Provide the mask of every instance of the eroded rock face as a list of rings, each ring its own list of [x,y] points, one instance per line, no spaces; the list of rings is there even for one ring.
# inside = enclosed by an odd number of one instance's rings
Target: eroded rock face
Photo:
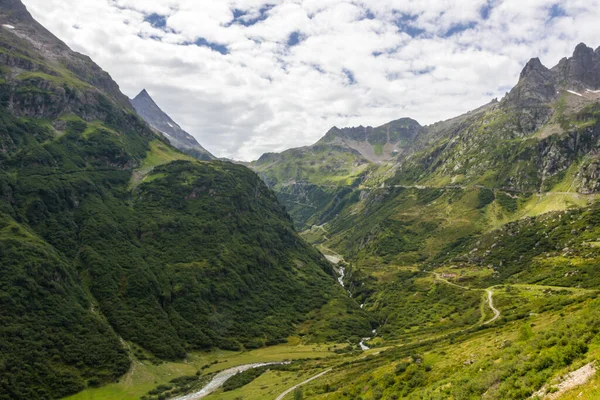
[[[173,146],[202,160],[211,160],[215,158],[212,154],[202,147],[195,138],[184,130],[164,112],[160,108],[144,88],[131,102],[137,112],[146,122],[169,140]]]
[[[563,58],[558,65],[551,69],[554,76],[554,81],[561,83],[575,89],[582,91],[589,89],[593,90],[600,89],[600,46],[596,51],[582,43],[576,47],[572,57],[568,58]]]
[[[534,131],[546,123],[552,114],[552,110],[547,105],[556,95],[557,90],[552,72],[542,64],[538,58],[533,58],[526,65],[521,73],[518,83],[501,103],[506,108],[513,109],[518,116],[518,124],[521,131],[526,133]]]
[[[581,42],[575,49],[572,57],[562,59],[556,66],[551,69],[546,68],[538,58],[531,59],[522,70],[518,84],[514,87],[502,102],[504,107],[513,109],[518,115],[520,127],[523,132],[533,132],[548,122],[553,112],[550,106],[561,94],[561,90],[569,90],[583,93],[587,90],[600,90],[600,48],[595,51]]]
[[[14,29],[0,29],[1,42],[4,49],[0,63],[21,70],[33,72],[41,72],[51,75],[69,74],[78,79],[103,92],[121,107],[132,110],[133,109],[127,97],[122,94],[117,83],[103,70],[88,57],[73,51],[63,42],[34,20],[23,4],[17,0],[2,0],[0,12],[0,23],[11,25]]]
[[[362,126],[340,129],[336,127],[331,128],[326,134],[318,143],[321,144],[332,144],[347,147],[358,152],[367,159],[374,162],[388,161],[411,151],[406,150],[412,148],[416,140],[423,131],[423,127],[415,120],[410,118],[402,118],[378,127]]]

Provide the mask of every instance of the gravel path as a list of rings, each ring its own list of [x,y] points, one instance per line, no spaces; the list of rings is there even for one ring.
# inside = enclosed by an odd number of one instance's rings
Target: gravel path
[[[499,318],[501,314],[499,310],[494,307],[493,300],[493,293],[490,289],[486,289],[486,290],[488,297],[488,301],[490,309],[494,312],[494,317],[486,322],[483,323],[483,325],[487,325],[495,321]]]
[[[277,397],[275,400],[281,400],[288,394],[292,392],[297,388],[314,380],[319,378],[327,373],[331,371],[331,369],[322,372],[298,384],[288,389]]]

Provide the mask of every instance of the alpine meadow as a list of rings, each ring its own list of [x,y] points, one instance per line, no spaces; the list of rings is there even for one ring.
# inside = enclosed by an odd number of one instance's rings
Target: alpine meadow
[[[423,124],[395,105],[386,106],[398,117],[380,126],[331,127],[315,142],[300,134],[315,114],[327,123],[329,109],[308,106],[313,92],[323,92],[339,121],[354,121],[360,99],[348,98],[324,84],[284,90],[286,99],[272,98],[266,87],[295,74],[291,57],[303,55],[301,46],[325,46],[342,14],[331,14],[326,35],[314,28],[329,6],[305,1],[206,2],[204,16],[191,1],[74,0],[0,0],[0,400],[66,399],[71,400],[210,400],[549,399],[600,399],[600,51],[581,42],[549,69],[538,57],[527,62],[504,95],[454,118]],[[434,40],[420,20],[443,2],[337,1],[342,6],[367,10],[351,21],[375,26],[389,10],[404,40]],[[108,38],[95,42],[91,33],[109,36],[116,17],[139,43],[170,46],[163,64],[150,65],[151,80],[130,61],[152,47],[127,48],[137,54],[126,60]],[[223,66],[217,73],[208,65],[216,59],[239,63],[250,72],[270,50],[280,70],[266,77],[240,76]],[[266,38],[292,21],[293,7],[315,8],[305,31],[297,30],[276,46]],[[77,50],[94,45],[121,78],[126,91],[90,57],[73,50],[52,32],[80,32],[76,38],[61,37]],[[161,75],[161,67],[190,71],[193,63],[217,75],[185,81],[174,94],[169,87],[180,78]],[[72,2],[73,14],[44,28],[32,15]],[[267,111],[234,91],[260,81],[265,88],[260,97],[277,105]],[[217,24],[224,37],[213,40],[207,32],[212,11],[222,9],[231,21]],[[201,79],[231,84],[200,99],[195,91]],[[431,90],[446,93],[435,67],[419,69],[411,79],[435,76]],[[356,91],[362,76],[343,67],[338,84]],[[550,8],[552,18],[570,18],[577,10],[559,2]],[[327,68],[308,61],[301,63],[321,80],[330,75]],[[469,24],[449,29],[441,39],[478,31]],[[235,156],[255,148],[269,150],[252,162]],[[199,50],[211,57],[183,61],[181,52]],[[178,43],[188,33],[176,26],[189,20],[198,33]],[[236,43],[226,41],[242,32],[263,37]],[[488,14],[507,5],[502,1],[478,7]],[[197,125],[216,130],[206,142]],[[446,5],[439,15],[451,15],[459,5]],[[427,115],[447,115],[432,103]],[[397,10],[408,6],[427,9],[403,14]],[[221,110],[220,98],[227,98],[233,110]],[[417,93],[394,101],[418,102]],[[323,50],[323,64],[338,62]],[[393,52],[373,52],[376,62]],[[369,63],[350,54],[348,62]],[[255,59],[242,52],[256,48]],[[377,25],[382,37],[392,33]],[[79,13],[87,8],[94,18]]]

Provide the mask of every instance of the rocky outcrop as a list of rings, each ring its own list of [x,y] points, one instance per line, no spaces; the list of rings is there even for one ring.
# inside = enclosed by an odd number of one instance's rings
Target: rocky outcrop
[[[23,4],[17,0],[2,0],[0,10],[0,24],[7,24],[15,28],[10,30],[0,28],[0,42],[8,57],[12,57],[12,62],[16,62],[27,71],[41,71],[51,74],[55,74],[59,71],[63,74],[72,74],[78,79],[102,91],[121,107],[132,110],[132,107],[127,97],[122,94],[117,83],[103,70],[88,57],[73,51],[63,42],[36,21],[32,17]],[[28,67],[23,64],[27,60],[32,63]],[[28,54],[18,55],[24,52]]]
[[[194,137],[185,131],[164,112],[160,108],[154,101],[144,88],[135,98],[131,100],[132,105],[140,116],[151,126],[170,141],[172,145],[182,151],[202,160],[212,160],[216,158],[212,154],[202,147]]]
[[[588,89],[595,90],[600,89],[600,47],[595,51],[581,42],[575,49],[572,57],[568,58],[563,58],[558,65],[552,68],[553,78],[556,83],[566,86],[571,89],[578,90],[582,92]]]
[[[552,114],[552,110],[548,105],[556,95],[556,87],[552,72],[542,64],[539,58],[534,58],[529,61],[521,72],[518,84],[514,87],[502,102],[503,107],[514,110],[518,117],[521,132],[533,132],[543,125],[548,122]]]
[[[402,118],[378,127],[362,126],[340,129],[336,127],[331,128],[326,134],[317,144],[333,144],[350,148],[357,151],[364,157],[373,162],[388,161],[398,157],[410,154],[417,138],[423,130],[423,127],[416,121],[410,118]]]

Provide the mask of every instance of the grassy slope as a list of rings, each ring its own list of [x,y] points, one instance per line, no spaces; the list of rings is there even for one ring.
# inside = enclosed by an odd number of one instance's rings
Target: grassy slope
[[[380,353],[343,363],[337,362],[322,363],[321,368],[333,367],[333,371],[321,378],[302,388],[305,399],[392,399],[399,398],[458,399],[479,398],[498,399],[521,399],[526,398],[545,384],[551,386],[562,375],[596,359],[599,354],[598,345],[600,341],[597,312],[598,302],[595,291],[586,294],[582,292],[572,298],[570,304],[564,305],[560,295],[545,295],[543,299],[537,295],[535,287],[531,293],[514,295],[500,308],[504,312],[517,304],[525,309],[536,309],[535,303],[544,302],[551,307],[543,312],[497,322],[493,327],[414,343],[379,349]],[[596,388],[594,380],[590,384],[572,391],[577,394],[582,392],[583,398],[591,398]],[[314,375],[320,370],[315,368],[311,371]],[[285,399],[293,399],[292,394]]]
[[[388,182],[386,189],[363,188],[362,200],[346,206],[327,224],[307,230],[302,235],[313,243],[343,255],[348,263],[346,281],[356,299],[379,321],[378,338],[371,345],[414,343],[415,339],[446,335],[490,318],[492,314],[483,298],[468,300],[468,296],[458,288],[446,287],[422,269],[456,277],[449,280],[473,288],[483,295],[483,288],[491,287],[503,316],[495,326],[514,326],[514,320],[526,318],[531,312],[536,335],[547,335],[550,322],[557,315],[581,314],[570,304],[585,302],[589,293],[579,287],[597,290],[599,283],[593,270],[598,261],[596,242],[600,236],[596,219],[598,194],[582,194],[584,170],[594,163],[593,157],[565,152],[568,135],[524,137],[511,137],[512,116],[497,111],[487,114],[471,128],[480,142],[475,144],[465,139],[450,147],[447,143],[418,154],[398,170],[396,179]],[[305,392],[306,398],[394,398],[402,391],[386,391],[385,365],[375,378],[368,378],[375,362],[354,375],[351,367],[344,367],[337,376],[341,383],[336,394],[323,395],[324,382],[333,382],[335,374],[321,379]],[[580,361],[564,364],[557,358],[550,362],[549,369],[534,369],[526,380],[512,380],[511,387],[491,386],[490,398],[520,398],[534,386],[538,390],[542,382],[549,382],[562,371],[575,369],[594,356],[594,338],[587,337],[589,349],[575,357]],[[547,125],[553,128],[561,122],[566,130],[576,132],[582,144],[597,134],[597,106],[588,106],[555,116]],[[560,147],[567,162],[548,176],[541,176],[534,166],[538,160],[531,150],[537,146]],[[449,387],[432,391],[434,379],[421,383],[428,391],[421,390],[413,397],[446,398],[453,392],[456,398],[468,398],[452,388],[451,379],[444,381]],[[481,352],[474,338],[465,341],[461,352]],[[510,363],[507,359],[495,358],[495,367],[500,374]],[[449,378],[457,365],[435,376]],[[503,328],[494,328],[490,335],[503,335]],[[461,321],[452,316],[452,309],[465,319]],[[556,348],[557,355],[571,350]],[[534,194],[540,187],[547,193]],[[564,291],[560,287],[576,288]]]
[[[352,190],[373,168],[369,163],[356,152],[342,147],[325,144],[318,144],[310,147],[290,150],[280,154],[263,156],[259,161],[253,163],[252,167],[268,184],[276,193],[282,203],[290,213],[298,227],[302,228],[314,224],[319,224],[321,220],[331,218],[348,203],[352,203],[357,200],[351,198]]]
[[[445,274],[449,282],[474,289],[491,287],[495,304],[502,316],[490,326],[458,331],[442,327],[426,332],[427,323],[420,324],[421,333],[411,340],[408,332],[402,333],[394,349],[370,358],[343,366],[303,389],[305,398],[334,399],[360,398],[365,399],[421,398],[442,399],[450,398],[461,399],[483,397],[493,399],[523,399],[544,386],[551,388],[567,373],[597,359],[600,340],[597,296],[600,285],[595,268],[600,258],[599,247],[595,245],[600,233],[598,203],[588,208],[545,214],[534,219],[523,219],[469,240],[431,264],[437,274]],[[398,267],[390,263],[378,268],[373,274],[384,281],[380,286],[391,285],[388,275],[401,274],[419,276],[418,270],[412,267]],[[416,296],[420,293],[418,285],[432,285],[431,278],[421,274],[416,287],[405,289],[407,279],[398,277],[396,288],[386,294]],[[565,393],[564,398],[593,398],[598,389],[595,377],[589,383]],[[388,347],[395,342],[384,324],[379,330],[387,340],[369,343]],[[489,309],[482,308],[480,323],[490,317]],[[370,296],[365,308],[376,306],[368,302],[379,297],[375,294]],[[371,268],[381,265],[372,260]],[[421,319],[425,312],[417,314]],[[435,311],[429,306],[427,312]]]
[[[279,345],[245,352],[238,352],[219,350],[208,352],[193,352],[188,355],[185,362],[166,362],[156,365],[149,361],[135,359],[129,372],[120,378],[118,383],[113,383],[100,388],[89,389],[67,398],[69,400],[95,400],[114,399],[133,400],[138,399],[159,385],[166,385],[173,379],[184,376],[192,376],[199,372],[201,376],[210,376],[216,372],[240,365],[264,362],[272,362],[301,359],[322,358],[335,355],[326,345],[319,344],[311,345],[296,344]],[[298,342],[298,339],[291,338],[291,342]],[[218,394],[212,397],[220,398]],[[287,382],[279,384],[283,385]]]
[[[119,344],[118,336],[133,344],[150,359],[181,360],[189,350],[214,347],[233,349],[252,348],[284,342],[306,318],[306,313],[343,298],[335,317],[352,321],[344,330],[328,328],[339,339],[371,330],[365,316],[335,283],[331,266],[298,237],[288,216],[258,177],[246,168],[223,162],[205,163],[192,161],[160,140],[138,117],[89,84],[77,81],[71,72],[36,55],[35,49],[3,32],[2,41],[11,40],[10,56],[24,67],[33,65],[45,72],[13,77],[9,68],[3,68],[0,89],[0,203],[2,256],[14,267],[3,272],[2,284],[10,295],[3,297],[2,343],[7,343],[0,355],[1,396],[9,398],[56,398],[111,381],[128,369],[127,350]],[[319,334],[309,329],[302,340],[316,340]],[[11,112],[36,115],[37,119],[14,116]],[[16,332],[24,332],[23,341],[15,340]],[[329,311],[319,316],[328,319]]]

